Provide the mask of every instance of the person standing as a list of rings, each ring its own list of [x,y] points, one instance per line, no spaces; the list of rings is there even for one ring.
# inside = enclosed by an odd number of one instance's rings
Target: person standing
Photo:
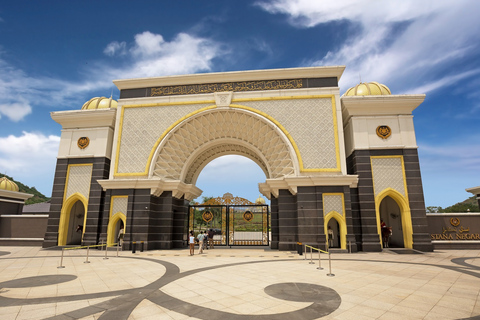
[[[193,231],[190,231],[189,239],[190,255],[194,255],[194,251],[195,239]]]
[[[199,252],[197,253],[201,254],[203,253],[204,237],[204,233],[200,232],[199,233],[197,236],[197,239],[199,243]]]
[[[331,249],[333,246],[334,233],[331,227],[329,225],[328,228],[328,244]]]
[[[204,251],[206,249],[208,249],[208,235],[206,229],[203,234],[203,247]]]
[[[122,222],[122,225],[121,225],[117,239],[117,241],[120,247],[124,246],[123,245],[124,233],[124,227]]]
[[[210,249],[214,249],[214,243],[213,241],[214,233],[213,229],[209,229],[208,234],[208,242]]]

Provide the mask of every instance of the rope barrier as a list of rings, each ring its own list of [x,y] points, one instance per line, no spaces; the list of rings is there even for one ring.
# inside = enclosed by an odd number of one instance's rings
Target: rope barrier
[[[83,262],[86,263],[90,263],[89,258],[89,252],[90,248],[101,247],[105,247],[105,257],[102,259],[108,259],[107,254],[108,249],[109,245],[105,243],[104,244],[102,240],[102,244],[98,245],[94,245],[82,246],[74,247],[62,248],[62,250],[60,264],[61,265],[56,268],[66,268],[63,265],[64,251],[66,250],[70,250],[87,249],[86,258],[87,259]],[[114,247],[117,246],[117,256],[118,258],[119,244],[120,243],[114,243],[110,245],[110,247]]]
[[[329,274],[328,272],[327,276],[334,276],[336,275],[331,272],[331,254],[329,251],[325,251],[315,247],[311,246],[305,244],[305,255],[304,260],[306,260],[307,251],[307,247],[310,248],[310,264],[313,264],[313,250],[314,250],[318,251],[319,255],[319,267],[317,267],[317,269],[322,270],[321,263],[320,253],[322,252],[328,254],[329,262]]]

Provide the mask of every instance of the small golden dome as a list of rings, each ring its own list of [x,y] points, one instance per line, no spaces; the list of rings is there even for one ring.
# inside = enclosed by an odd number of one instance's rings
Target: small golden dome
[[[1,177],[3,178],[0,178],[0,189],[3,190],[18,192],[19,192],[19,188],[17,184],[14,182],[10,180],[5,177]]]
[[[117,101],[112,99],[112,97],[108,98],[104,97],[94,97],[88,101],[82,106],[81,110],[93,110],[98,109],[113,108],[117,108],[118,103],[117,102]]]
[[[377,82],[370,82],[366,83],[362,83],[358,84],[354,87],[352,87],[345,92],[344,96],[355,96],[378,95],[391,95],[391,93],[390,89],[386,86]]]
[[[266,203],[265,199],[260,195],[259,196],[256,200],[255,203],[256,204],[262,205]]]

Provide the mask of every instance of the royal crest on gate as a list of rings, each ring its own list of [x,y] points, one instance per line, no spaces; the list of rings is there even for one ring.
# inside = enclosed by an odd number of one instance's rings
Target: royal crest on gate
[[[213,218],[213,214],[209,211],[205,211],[202,215],[203,220],[206,222],[210,222]]]
[[[244,220],[248,222],[252,221],[254,216],[252,212],[248,211],[246,211],[245,213],[244,211],[243,218]]]

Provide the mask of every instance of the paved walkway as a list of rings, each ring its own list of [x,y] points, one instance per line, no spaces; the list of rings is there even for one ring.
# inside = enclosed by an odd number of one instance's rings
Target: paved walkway
[[[332,254],[332,272],[336,276],[329,276],[327,255],[322,255],[322,270],[318,270],[318,255],[312,263],[293,252],[282,252],[266,249],[225,249],[217,248],[190,257],[187,250],[152,251],[140,253],[121,252],[119,257],[109,251],[110,259],[104,259],[104,251],[90,250],[90,263],[84,263],[86,250],[67,251],[63,264],[66,268],[58,268],[60,261],[60,251],[28,247],[1,247],[0,252],[0,319],[115,319],[202,319],[206,320],[227,319],[279,320],[314,319],[452,319],[480,318],[480,250],[449,251],[421,254],[399,254],[391,252],[346,254]]]

